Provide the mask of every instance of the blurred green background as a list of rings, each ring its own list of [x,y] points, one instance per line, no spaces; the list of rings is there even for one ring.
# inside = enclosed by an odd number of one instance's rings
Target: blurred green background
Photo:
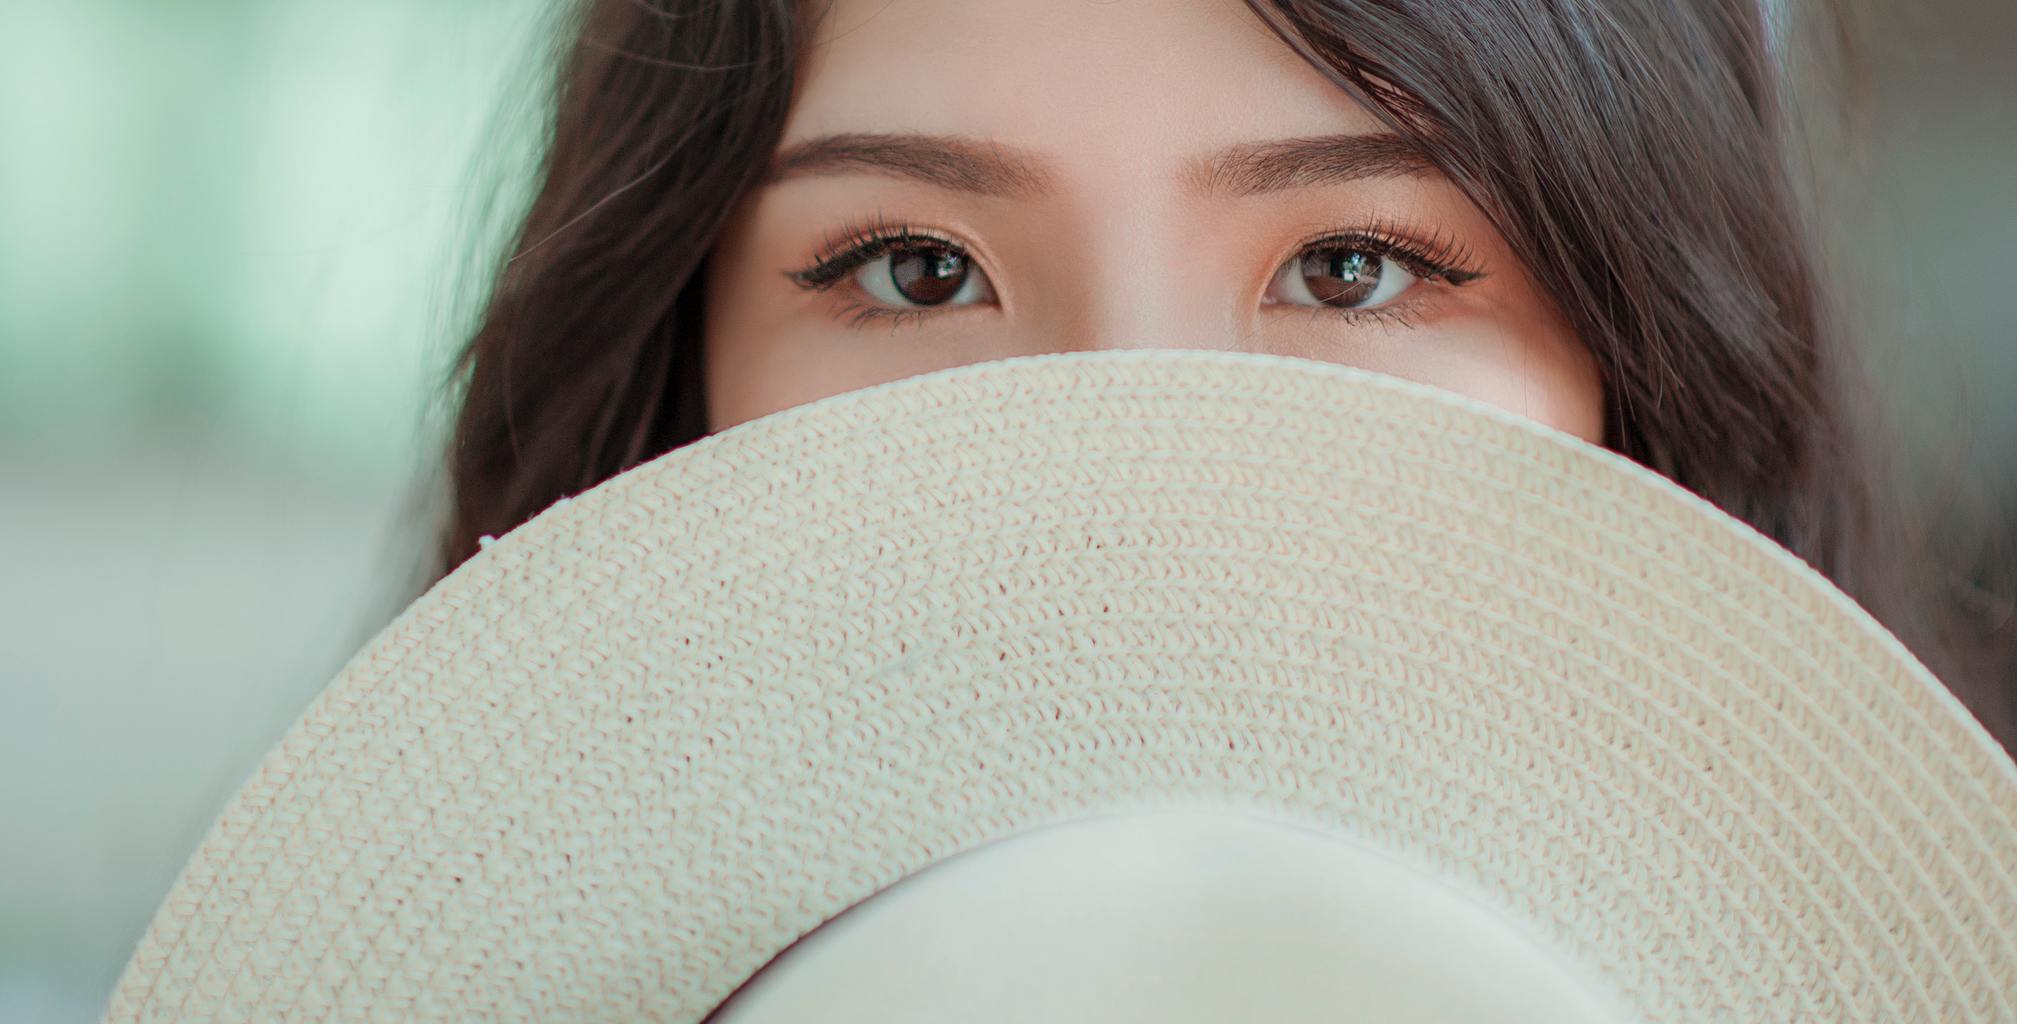
[[[164,892],[226,799],[335,669],[412,596],[443,417],[436,389],[469,312],[471,273],[490,251],[483,204],[499,188],[504,211],[523,190],[522,158],[536,122],[515,105],[549,25],[552,0],[0,0],[0,1021],[91,1021]],[[2008,541],[2017,495],[2017,291],[2007,279],[2017,252],[2017,5],[2007,0],[1900,1],[1867,9],[1872,51],[1865,126],[1846,161],[1827,159],[1837,254],[1918,486],[1954,530],[1988,525]],[[1991,550],[1977,562],[1993,577],[2007,561]]]
[[[442,409],[436,400],[488,190],[515,181],[478,159],[532,136],[512,105],[549,14],[544,0],[67,0],[58,4],[0,0],[0,1022],[93,1020],[147,918],[221,805],[315,692],[410,595]]]

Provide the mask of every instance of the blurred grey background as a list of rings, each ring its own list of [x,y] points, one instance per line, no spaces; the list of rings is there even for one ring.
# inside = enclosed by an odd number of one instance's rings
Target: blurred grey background
[[[486,255],[472,212],[491,186],[522,187],[522,175],[478,173],[478,150],[532,138],[525,113],[506,102],[541,39],[552,0],[0,0],[0,1022],[89,1022],[181,865],[230,795],[324,682],[410,598],[443,414],[435,392],[467,311],[468,270]],[[1863,127],[1846,159],[1825,159],[1835,250],[1890,406],[1910,472],[1947,527],[1993,526],[2017,543],[2017,290],[2008,279],[2017,247],[2017,3],[2006,0],[1887,0],[1867,5]],[[1984,549],[1972,564],[2007,594],[2008,549]]]

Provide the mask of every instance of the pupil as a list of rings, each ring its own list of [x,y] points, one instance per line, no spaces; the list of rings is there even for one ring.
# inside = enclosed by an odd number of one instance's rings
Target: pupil
[[[906,300],[921,305],[938,305],[956,295],[966,278],[968,267],[963,255],[949,249],[932,247],[907,250],[899,253],[892,259],[890,272],[892,283]]]
[[[1302,269],[1306,286],[1317,300],[1327,304],[1350,307],[1363,302],[1377,291],[1380,281],[1380,258],[1359,250],[1332,250],[1305,258]]]

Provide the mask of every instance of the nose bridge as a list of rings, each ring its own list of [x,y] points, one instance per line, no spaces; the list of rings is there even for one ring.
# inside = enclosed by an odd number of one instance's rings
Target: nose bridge
[[[1091,219],[1080,243],[1060,255],[1055,267],[1058,280],[1069,283],[1052,291],[1045,301],[1055,302],[1055,337],[1046,343],[1048,348],[1078,351],[1159,348],[1223,349],[1236,345],[1225,307],[1231,283],[1213,281],[1215,262],[1192,250],[1209,243],[1188,233],[1170,200],[1151,189],[1136,189],[1130,199],[1110,203]]]

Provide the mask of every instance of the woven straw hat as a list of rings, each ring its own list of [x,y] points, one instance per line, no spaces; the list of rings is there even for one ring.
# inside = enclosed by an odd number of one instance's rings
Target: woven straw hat
[[[2017,765],[1893,637],[1807,565],[1702,500],[1614,454],[1449,392],[1328,363],[1223,351],[1129,350],[1051,354],[967,365],[829,397],[714,434],[561,503],[493,543],[410,606],[343,669],[230,803],[169,893],[111,996],[107,1020],[701,1020],[803,935],[965,862],[1079,824],[1183,810],[1289,824],[1335,851],[1327,877],[1362,908],[1388,893],[1383,929],[1440,899],[1463,905],[1520,939],[1623,1019],[1654,1021],[2017,1021]],[[1168,828],[1124,851],[1184,841]]]

